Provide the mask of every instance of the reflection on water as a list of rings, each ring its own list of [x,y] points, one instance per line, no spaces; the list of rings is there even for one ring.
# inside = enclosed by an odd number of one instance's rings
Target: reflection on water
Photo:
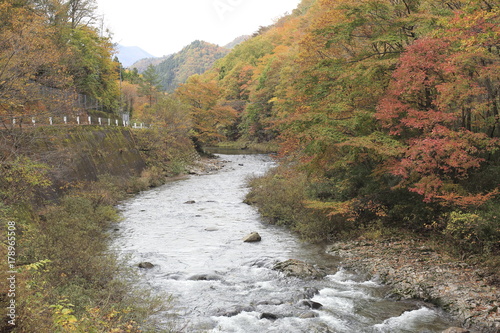
[[[124,218],[114,245],[120,253],[131,255],[131,267],[145,261],[153,263],[156,267],[141,272],[142,280],[157,290],[165,291],[177,297],[175,310],[189,326],[186,332],[418,332],[440,332],[450,326],[448,320],[438,311],[413,303],[392,301],[384,298],[386,289],[373,281],[367,281],[337,267],[336,259],[326,255],[322,246],[303,243],[289,230],[263,223],[255,209],[242,202],[248,190],[246,183],[249,177],[261,175],[274,165],[269,157],[262,155],[223,155],[219,157],[227,162],[225,168],[216,174],[197,176],[171,183],[141,194],[121,206]],[[305,280],[287,277],[272,269],[275,263],[292,258],[327,267],[328,275],[322,280]],[[242,238],[254,231],[259,232],[263,239],[260,243],[243,243]],[[321,309],[312,309],[303,303],[305,299],[320,303]]]

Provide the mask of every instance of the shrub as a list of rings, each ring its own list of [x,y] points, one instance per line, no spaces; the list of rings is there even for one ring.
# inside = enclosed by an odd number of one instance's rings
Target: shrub
[[[324,211],[316,209],[309,208],[307,204],[308,200],[309,186],[307,175],[299,172],[297,173],[288,172],[288,170],[282,168],[272,170],[263,177],[251,180],[250,184],[252,188],[251,192],[247,195],[246,202],[257,206],[261,215],[271,223],[286,226],[297,232],[306,240],[315,242],[329,239],[332,235],[342,232],[346,227],[345,219],[338,217],[329,217]]]
[[[464,253],[472,253],[484,255],[500,255],[500,220],[496,215],[492,215],[493,211],[499,211],[497,210],[488,209],[482,212],[467,212],[455,211],[450,213],[443,233],[447,239],[451,241],[459,252]]]

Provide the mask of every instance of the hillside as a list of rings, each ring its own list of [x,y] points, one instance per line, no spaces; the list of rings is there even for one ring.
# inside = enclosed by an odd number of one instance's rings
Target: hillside
[[[225,56],[230,50],[202,41],[195,41],[178,52],[168,57],[156,66],[155,67],[161,81],[161,85],[165,91],[172,92],[176,89],[178,85],[185,82],[191,75],[204,73],[207,70],[211,68],[215,61]]]
[[[139,73],[143,73],[150,65],[155,66],[156,66],[170,57],[170,55],[167,55],[162,57],[156,58],[158,57],[148,58],[144,58],[137,61],[128,68],[132,69],[136,68],[137,69]]]

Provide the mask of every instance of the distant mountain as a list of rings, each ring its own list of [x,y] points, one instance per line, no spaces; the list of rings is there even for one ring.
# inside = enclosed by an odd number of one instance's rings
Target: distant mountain
[[[245,41],[251,38],[251,36],[249,35],[244,35],[242,36],[236,38],[236,39],[224,46],[224,48],[231,49],[232,49],[239,44],[240,44]]]
[[[157,58],[147,58],[141,59],[137,61],[128,68],[134,69],[132,68],[137,68],[137,69],[139,73],[143,73],[149,66],[150,65],[156,66],[166,60],[171,56],[169,55]]]
[[[148,58],[154,58],[154,56],[145,51],[139,47],[135,46],[128,46],[118,45],[117,50],[118,51],[117,56],[122,65],[126,68],[132,65],[137,61],[141,59]]]
[[[214,62],[229,53],[229,49],[221,47],[217,45],[202,41],[197,40],[184,48],[179,52],[171,55],[155,67],[156,71],[160,77],[161,83],[165,91],[172,92],[181,84],[186,82],[187,78],[195,74],[202,74],[213,66]]]

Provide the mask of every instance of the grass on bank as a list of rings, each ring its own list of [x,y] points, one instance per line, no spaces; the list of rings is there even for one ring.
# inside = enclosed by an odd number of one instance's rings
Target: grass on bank
[[[115,205],[129,193],[148,188],[151,183],[159,182],[147,176],[130,181],[108,176],[96,182],[85,184],[70,191],[57,202],[36,209],[26,206],[1,207],[1,219],[4,226],[10,221],[15,221],[16,227],[17,248],[16,259],[18,268],[16,298],[16,314],[17,318],[15,328],[5,324],[0,331],[5,332],[34,332],[161,332],[150,319],[152,315],[168,310],[169,295],[153,295],[150,290],[139,288],[136,282],[136,270],[130,268],[128,264],[109,251],[109,243],[112,236],[109,230],[120,218]],[[2,294],[2,308],[6,309],[9,299],[6,294]],[[2,246],[2,256],[6,257],[6,247]],[[174,330],[166,329],[162,332],[173,332]]]

